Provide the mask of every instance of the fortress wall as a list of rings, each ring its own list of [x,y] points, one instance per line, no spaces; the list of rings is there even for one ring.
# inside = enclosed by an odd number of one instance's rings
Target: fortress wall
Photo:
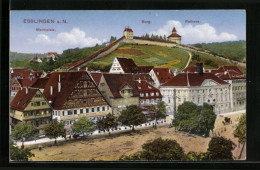
[[[154,45],[168,47],[174,47],[177,45],[173,43],[161,42],[151,41],[147,40],[133,39],[124,39],[123,41],[127,44],[133,44],[148,45]]]
[[[86,63],[91,62],[95,60],[103,57],[109,54],[115,50],[120,46],[124,44],[124,39],[120,41],[111,47],[107,50],[101,53],[94,58],[78,66],[79,67],[81,67],[85,65]]]

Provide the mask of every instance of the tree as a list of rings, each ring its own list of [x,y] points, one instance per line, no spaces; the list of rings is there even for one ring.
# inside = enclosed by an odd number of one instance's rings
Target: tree
[[[213,110],[212,106],[205,103],[202,107],[198,106],[191,102],[184,102],[183,104],[179,106],[177,112],[173,121],[173,124],[177,129],[191,133],[208,136],[210,131],[214,129],[215,119],[216,121],[216,116]]]
[[[155,124],[154,128],[158,127],[157,126],[157,120],[160,119],[167,117],[166,116],[166,106],[164,102],[162,101],[161,101],[157,103],[157,107],[153,106],[155,105],[150,105],[149,108],[150,114],[152,119],[155,120]]]
[[[105,117],[107,118],[104,118],[98,121],[97,124],[97,128],[100,130],[107,130],[109,132],[109,136],[111,135],[110,130],[112,128],[117,127],[118,124],[117,119],[115,116],[110,113]]]
[[[122,111],[121,115],[120,115],[118,120],[124,125],[127,126],[132,126],[132,131],[134,131],[134,126],[136,126],[146,122],[147,121],[145,116],[146,115],[142,114],[142,109],[136,105],[131,105],[126,108],[126,109]]]
[[[213,131],[216,118],[216,116],[213,110],[213,106],[210,105],[206,103],[204,103],[200,113],[197,118],[197,125],[195,129],[196,129],[197,133],[202,134],[204,134],[207,138],[209,135],[210,130]]]
[[[95,126],[94,125],[90,120],[85,117],[83,117],[81,118],[72,125],[72,131],[76,133],[83,134],[84,137],[84,133],[86,133],[91,132],[95,130]]]
[[[238,138],[239,144],[242,143],[243,145],[246,141],[246,114],[244,114],[240,117],[239,122],[236,128],[233,133],[234,135],[234,137]]]
[[[65,131],[64,128],[64,123],[60,123],[56,120],[58,119],[54,119],[50,124],[44,127],[44,131],[45,135],[49,138],[53,138],[55,139],[54,144],[57,144],[57,140],[56,142],[57,137],[62,136],[64,136]]]
[[[14,146],[13,142],[11,140],[10,143],[10,159],[16,161],[28,161],[30,157],[34,157],[35,155],[32,153],[31,152],[28,148],[24,149],[24,148],[19,149],[18,147]]]
[[[111,43],[117,40],[117,38],[112,36],[111,35],[110,42]]]
[[[186,160],[186,156],[184,152],[182,147],[174,140],[172,140],[166,139],[158,138],[150,142],[146,143],[142,145],[142,149],[141,151],[129,156],[127,156],[121,157],[121,160]]]
[[[232,150],[234,150],[235,146],[235,144],[230,140],[223,137],[213,137],[209,143],[208,152],[209,153],[208,158],[210,160],[232,160],[233,158]]]
[[[24,140],[31,138],[34,138],[38,133],[38,131],[31,123],[27,122],[21,122],[17,124],[16,124],[13,129],[11,134],[14,140],[20,140],[22,141],[22,145],[21,148],[24,148]]]

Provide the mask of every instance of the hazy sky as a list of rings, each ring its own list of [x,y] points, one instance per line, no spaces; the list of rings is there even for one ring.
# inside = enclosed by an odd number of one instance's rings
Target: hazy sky
[[[11,11],[10,22],[10,50],[14,52],[35,53],[45,53],[51,51],[55,51],[59,53],[68,48],[80,48],[94,46],[96,43],[101,44],[108,41],[112,35],[120,38],[123,34],[123,30],[127,25],[134,30],[134,36],[140,36],[147,33],[161,35],[169,35],[173,27],[176,27],[177,33],[181,35],[183,44],[201,43],[243,40],[246,40],[246,14],[244,10],[103,10],[59,11]],[[36,20],[45,19],[53,20],[55,23],[28,23],[30,19]],[[67,23],[56,23],[63,20],[66,20]],[[51,29],[53,31],[47,31],[43,29]],[[37,31],[38,28],[43,30]]]

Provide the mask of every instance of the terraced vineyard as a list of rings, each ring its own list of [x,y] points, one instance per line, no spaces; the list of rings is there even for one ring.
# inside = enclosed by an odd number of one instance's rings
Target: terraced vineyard
[[[134,61],[138,66],[155,66],[174,69],[182,70],[185,66],[188,61],[189,57],[189,53],[185,51],[180,49],[175,48],[163,47],[159,46],[139,45],[125,45],[120,47],[113,52],[106,56],[100,59],[95,60],[92,64],[103,65],[110,65],[113,61],[115,57],[123,57],[132,58]]]

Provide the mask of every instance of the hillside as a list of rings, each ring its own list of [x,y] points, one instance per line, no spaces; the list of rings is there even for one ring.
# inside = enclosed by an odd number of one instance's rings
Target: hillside
[[[179,69],[179,70],[184,68],[188,60],[189,56],[188,52],[185,51],[180,49],[175,48],[163,47],[159,46],[141,45],[125,45],[120,47],[108,55],[100,59],[98,59],[91,63],[88,63],[87,66],[90,67],[97,66],[102,67],[106,67],[110,66],[113,61],[115,57],[123,57],[132,58],[137,65],[140,66],[150,66],[167,67],[173,69]]]
[[[216,55],[226,57],[224,58],[229,58],[233,60],[239,61],[243,61],[246,55],[246,41],[236,41],[232,42],[229,42],[213,43],[204,44],[206,43],[198,44],[191,45],[193,46],[204,49],[205,50],[211,51],[212,53]]]
[[[10,52],[9,54],[9,58],[10,62],[18,60],[20,61],[23,60],[28,60],[32,59],[32,58],[37,56],[38,57],[42,58],[46,57],[47,54],[36,54],[28,53],[24,53]]]

